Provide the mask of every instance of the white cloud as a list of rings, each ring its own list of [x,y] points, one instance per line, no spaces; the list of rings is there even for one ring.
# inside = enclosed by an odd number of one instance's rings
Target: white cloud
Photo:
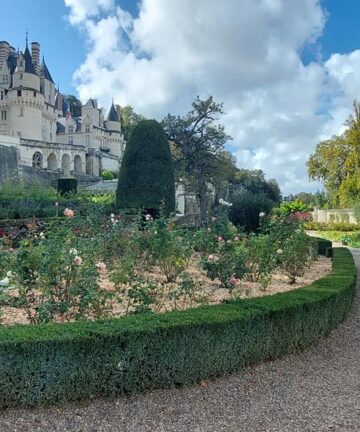
[[[180,114],[186,112],[195,96],[214,95],[215,100],[223,102],[227,115],[222,119],[233,139],[229,146],[236,156],[240,167],[263,169],[268,176],[278,179],[285,193],[294,192],[316,187],[308,184],[305,163],[318,141],[340,131],[343,123],[351,109],[352,100],[360,93],[360,50],[346,55],[334,54],[328,61],[302,65],[299,52],[306,44],[316,41],[324,30],[327,17],[318,0],[229,0],[223,2],[209,0],[142,0],[138,17],[134,19],[111,0],[64,0],[70,10],[69,21],[81,27],[88,33],[89,42],[86,60],[73,75],[81,100],[91,97],[98,98],[103,105],[108,106],[113,96],[119,104],[130,104],[138,111],[150,117],[160,118],[167,113]]]

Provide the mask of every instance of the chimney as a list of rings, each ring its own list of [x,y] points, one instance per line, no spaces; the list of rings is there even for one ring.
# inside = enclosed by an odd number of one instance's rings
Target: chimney
[[[32,59],[36,73],[39,75],[40,71],[40,44],[37,42],[32,42],[31,45],[31,53]]]
[[[7,59],[8,59],[10,51],[10,46],[8,42],[4,41],[0,41],[0,70]]]

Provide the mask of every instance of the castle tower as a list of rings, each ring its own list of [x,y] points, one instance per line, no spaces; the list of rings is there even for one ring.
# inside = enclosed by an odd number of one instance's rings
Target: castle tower
[[[116,109],[113,103],[112,104],[110,110],[108,114],[107,119],[105,122],[105,126],[108,130],[120,132],[121,130],[121,125],[119,117]]]

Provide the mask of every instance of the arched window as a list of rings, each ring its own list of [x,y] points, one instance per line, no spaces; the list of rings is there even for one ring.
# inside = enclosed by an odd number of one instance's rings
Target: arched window
[[[39,152],[35,152],[32,159],[32,164],[33,168],[42,168],[43,164],[43,157],[41,153]]]
[[[56,156],[54,153],[52,153],[48,156],[47,163],[47,168],[50,170],[57,170],[58,168],[58,164]]]
[[[79,173],[82,172],[82,161],[80,156],[78,155],[76,155],[74,159],[74,171]]]
[[[68,154],[64,154],[62,157],[61,165],[62,167],[64,177],[68,177],[70,176],[71,164],[71,159],[69,155]]]

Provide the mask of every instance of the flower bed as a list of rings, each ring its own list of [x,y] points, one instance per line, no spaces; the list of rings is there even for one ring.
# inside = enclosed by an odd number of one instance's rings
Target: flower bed
[[[356,269],[350,252],[345,249],[335,249],[333,256],[333,270],[329,275],[304,288],[277,295],[245,300],[235,300],[225,304],[157,315],[153,314],[141,314],[120,319],[62,324],[46,324],[27,326],[0,327],[0,406],[31,405],[104,396],[112,396],[155,388],[181,385],[241,369],[247,365],[274,358],[309,346],[339,324],[345,317],[351,306],[356,282]]]

